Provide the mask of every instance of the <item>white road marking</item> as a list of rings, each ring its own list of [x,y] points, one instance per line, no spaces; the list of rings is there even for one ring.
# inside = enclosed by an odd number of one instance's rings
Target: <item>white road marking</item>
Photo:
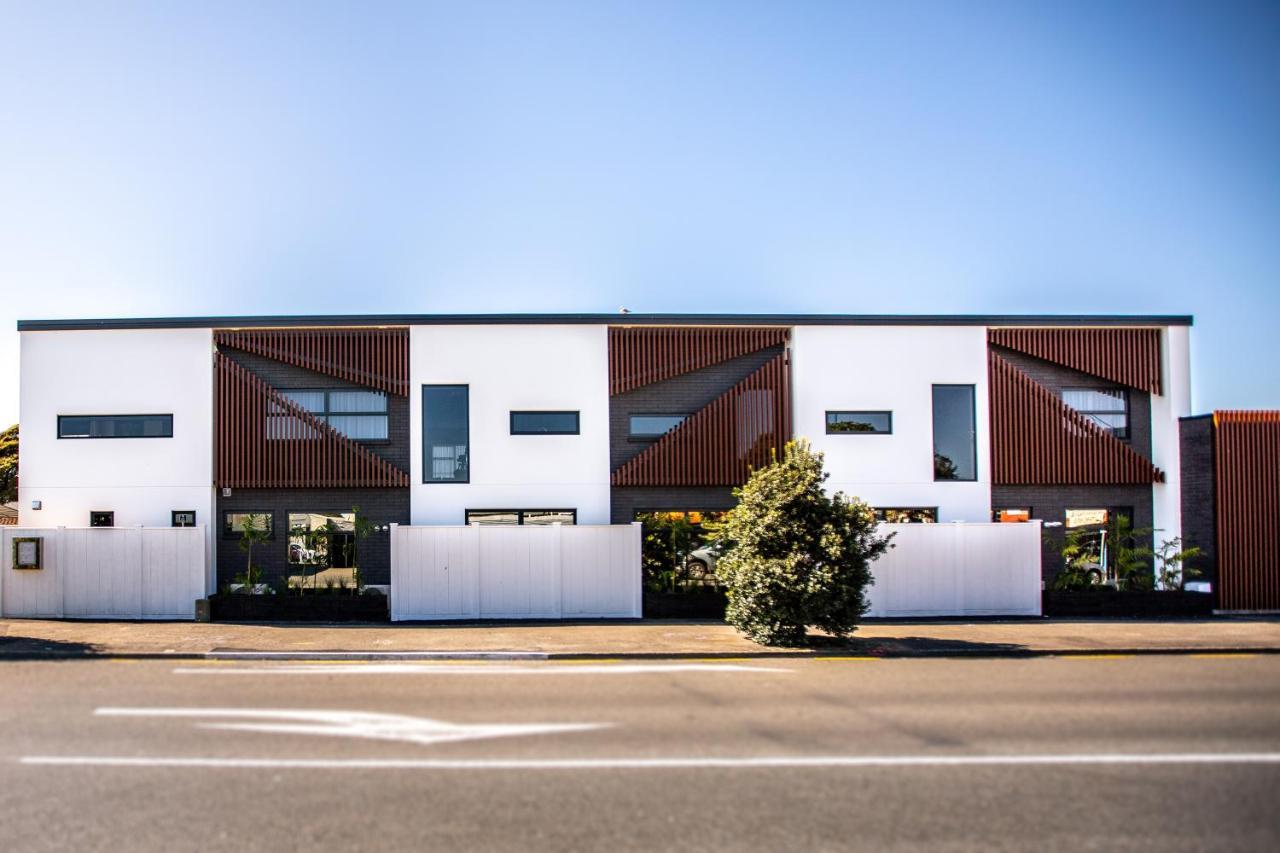
[[[733,769],[805,768],[876,768],[1009,766],[1229,764],[1280,764],[1280,752],[1254,753],[1187,753],[1119,754],[908,756],[775,756],[724,758],[659,758],[440,760],[395,759],[309,759],[102,756],[26,756],[19,759],[21,764],[35,766],[95,766],[149,768],[359,770],[509,771],[572,770]]]
[[[700,663],[682,664],[602,664],[566,665],[553,664],[528,666],[512,665],[462,665],[419,663],[353,663],[323,664],[317,663],[300,665],[201,667],[177,667],[172,672],[179,675],[464,675],[625,675],[657,673],[712,672],[791,673],[790,669],[752,665]]]
[[[132,708],[104,707],[94,711],[97,716],[154,717],[243,720],[247,722],[205,722],[196,724],[201,728],[272,733],[363,738],[406,742],[423,745],[481,739],[592,730],[609,727],[613,724],[457,724],[428,718],[384,713],[299,709],[187,708]]]

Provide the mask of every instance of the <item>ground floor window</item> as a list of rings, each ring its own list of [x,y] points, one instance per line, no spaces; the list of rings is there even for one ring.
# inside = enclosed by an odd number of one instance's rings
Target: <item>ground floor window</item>
[[[492,525],[549,525],[557,523],[568,525],[576,525],[576,509],[470,509],[465,511],[465,523],[469,525],[473,523]]]
[[[355,517],[353,512],[289,512],[289,530],[288,559],[291,564],[316,566],[323,568],[349,569],[355,566]]]
[[[714,546],[714,525],[723,521],[726,510],[691,510],[638,510],[633,517],[644,525],[642,556],[646,588],[655,591],[690,591],[717,587],[715,567],[718,556]]]
[[[265,530],[269,536],[274,536],[274,517],[272,512],[236,511],[223,512],[223,535],[229,538],[238,538],[242,536],[246,525],[252,516],[254,529]]]
[[[881,507],[874,509],[875,517],[878,522],[887,523],[937,523],[937,507]]]
[[[1007,508],[993,509],[992,514],[992,521],[996,523],[1021,523],[1030,522],[1032,515],[1032,508]]]

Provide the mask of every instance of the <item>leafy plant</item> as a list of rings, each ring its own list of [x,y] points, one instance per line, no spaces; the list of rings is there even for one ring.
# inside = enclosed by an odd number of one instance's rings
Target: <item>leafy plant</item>
[[[1157,576],[1161,590],[1177,591],[1181,589],[1184,580],[1199,576],[1200,572],[1186,562],[1202,553],[1199,547],[1182,548],[1183,542],[1180,536],[1169,540],[1163,540],[1154,553],[1157,563]]]
[[[0,433],[0,503],[7,503],[17,500],[19,445],[19,426],[15,424]]]
[[[696,529],[682,513],[650,513],[644,517],[644,534],[642,546],[642,561],[645,583],[650,590],[656,592],[675,591],[680,577],[680,572],[697,538]]]
[[[262,580],[262,569],[253,565],[252,554],[254,545],[266,543],[270,536],[265,517],[255,513],[250,513],[243,517],[241,528],[242,534],[238,544],[241,550],[245,552],[247,561],[245,572],[236,576],[235,581],[242,585],[242,591],[252,595]]]
[[[811,451],[806,441],[789,441],[779,459],[753,473],[745,485],[734,491],[739,503],[716,528],[724,550],[716,569],[727,593],[726,620],[756,642],[773,645],[798,645],[804,643],[809,625],[839,637],[848,636],[868,607],[864,591],[873,581],[870,565],[890,547],[889,537],[878,536],[873,510],[860,500],[837,493],[829,497],[822,487],[828,475],[823,470],[823,454]]]
[[[363,586],[362,574],[358,557],[358,550],[359,542],[367,538],[376,529],[376,525],[365,515],[361,511],[358,506],[353,505],[352,509],[354,537],[352,543],[351,564],[353,568],[353,594],[358,594]]]

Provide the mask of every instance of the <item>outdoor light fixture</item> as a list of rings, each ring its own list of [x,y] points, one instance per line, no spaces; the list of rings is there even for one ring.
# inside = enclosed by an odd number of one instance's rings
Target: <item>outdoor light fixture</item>
[[[42,500],[33,500],[31,503],[31,510],[42,510]]]

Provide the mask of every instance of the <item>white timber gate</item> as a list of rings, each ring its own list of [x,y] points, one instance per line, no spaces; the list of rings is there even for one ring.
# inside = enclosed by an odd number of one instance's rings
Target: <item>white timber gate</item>
[[[894,533],[893,547],[870,566],[875,582],[869,591],[870,617],[994,616],[1037,616],[1041,614],[1041,522],[1021,523],[880,524],[883,533]]]
[[[608,618],[640,618],[642,605],[641,549],[642,529],[637,523],[628,525],[526,525],[412,526],[392,525],[390,610],[392,621],[417,620]]]
[[[29,528],[1,527],[3,541],[2,568],[0,575],[0,616],[25,618],[194,619],[196,600],[204,597],[206,573],[206,538],[203,526],[184,528]],[[29,541],[38,539],[39,569],[16,566],[18,540],[24,542],[26,555],[34,551]]]

